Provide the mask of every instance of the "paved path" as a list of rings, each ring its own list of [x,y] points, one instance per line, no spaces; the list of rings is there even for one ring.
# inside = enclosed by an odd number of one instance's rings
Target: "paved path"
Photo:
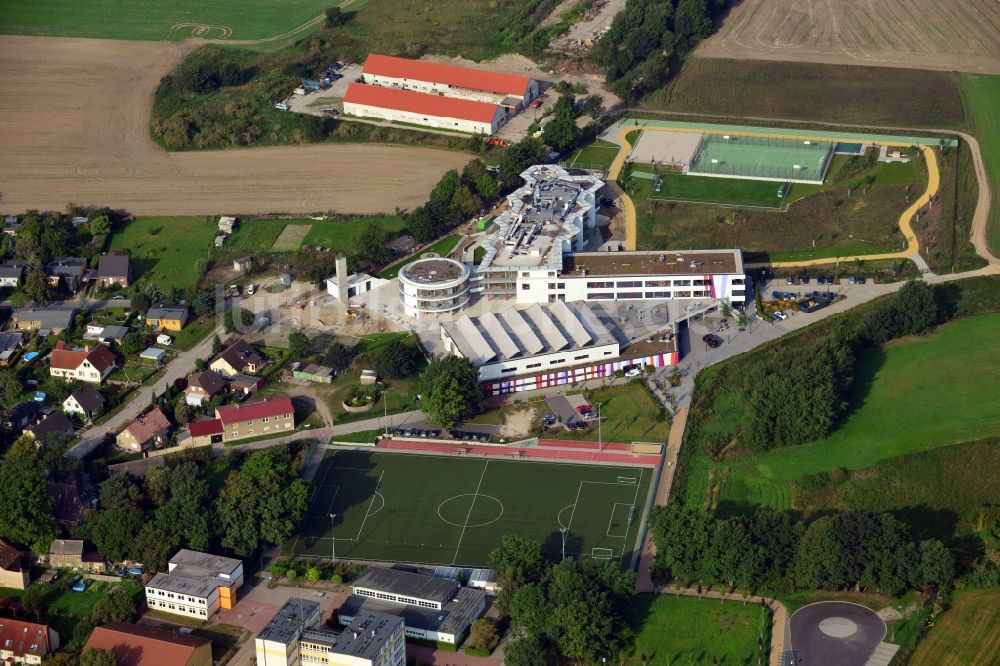
[[[85,457],[103,442],[105,435],[109,434],[113,435],[135,419],[149,406],[154,392],[160,395],[176,380],[194,372],[196,360],[210,355],[214,335],[225,336],[221,325],[190,350],[180,352],[171,362],[166,365],[164,375],[151,386],[142,386],[132,393],[126,406],[106,422],[83,431],[79,442],[67,452],[68,456],[79,459]]]

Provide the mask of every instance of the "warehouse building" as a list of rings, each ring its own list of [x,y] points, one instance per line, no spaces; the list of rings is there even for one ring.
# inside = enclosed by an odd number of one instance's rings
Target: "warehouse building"
[[[458,99],[465,99],[504,106],[515,110],[528,104],[539,92],[538,82],[528,77],[452,65],[374,54],[369,54],[363,68],[362,79],[366,84]]]
[[[493,104],[465,99],[458,99],[400,89],[353,83],[348,86],[344,99],[344,113],[350,116],[416,124],[430,127],[471,133],[494,134],[508,117],[503,107]]]
[[[406,637],[457,644],[470,627],[485,611],[485,594],[482,590],[463,587],[453,580],[443,580],[426,575],[393,569],[370,567],[354,582],[353,593],[338,610],[338,620],[342,625],[353,625],[366,612],[396,615],[404,620]]]

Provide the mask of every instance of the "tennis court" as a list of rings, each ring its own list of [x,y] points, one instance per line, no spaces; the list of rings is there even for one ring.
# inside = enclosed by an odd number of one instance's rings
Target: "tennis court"
[[[612,560],[627,565],[631,560],[654,470],[633,467],[553,463],[548,462],[347,451],[328,453],[315,477],[313,497],[298,534],[289,545],[293,555],[472,566],[483,566],[503,535],[513,533],[542,542],[548,556],[558,560],[562,550],[562,528],[566,529],[565,555]]]
[[[833,143],[824,141],[733,135],[705,134],[690,167],[691,174],[783,182],[823,183],[833,152]]]

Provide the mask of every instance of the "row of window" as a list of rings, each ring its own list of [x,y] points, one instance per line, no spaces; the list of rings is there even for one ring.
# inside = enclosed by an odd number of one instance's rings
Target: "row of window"
[[[172,599],[176,599],[181,602],[186,601],[194,603],[195,602],[204,602],[204,599],[179,594],[175,595],[173,592],[168,592],[154,588],[147,588],[147,596],[160,596]]]
[[[564,363],[569,359],[561,358],[549,361],[549,365],[556,365]],[[524,369],[532,369],[540,367],[543,364],[540,362],[524,365]],[[576,361],[585,360],[589,358],[590,354],[582,354],[575,357],[571,360]],[[510,368],[502,369],[500,373],[512,373],[520,369],[517,367],[512,367]],[[609,350],[604,352],[603,356],[608,356],[613,355],[613,352]]]
[[[436,609],[440,609],[440,604],[413,598],[370,590],[355,588],[354,592],[359,595],[386,600],[398,603],[413,605]]]
[[[612,300],[617,299],[621,300],[642,299],[697,298],[710,296],[710,292],[702,290],[682,290],[673,292],[660,291],[650,292],[621,292],[617,294],[613,292],[587,292],[587,300]]]
[[[260,420],[264,423],[268,423],[271,418],[276,421],[280,420],[283,417],[286,421],[291,418],[291,414],[284,414],[286,415],[271,417],[264,417]],[[253,419],[250,419],[245,422],[248,425],[253,425],[254,421]]]
[[[157,607],[171,611],[179,611],[186,614],[199,615],[203,617],[207,617],[207,610],[202,608],[197,609],[161,600],[151,599],[146,601],[150,607]]]

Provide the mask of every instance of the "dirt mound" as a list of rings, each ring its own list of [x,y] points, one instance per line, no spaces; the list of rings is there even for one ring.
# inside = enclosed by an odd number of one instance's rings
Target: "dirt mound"
[[[159,215],[321,211],[375,213],[420,205],[444,171],[462,166],[470,158],[463,153],[423,148],[367,144],[290,146],[181,153],[166,153],[149,138],[150,110],[157,83],[197,43],[143,42],[2,36],[0,46],[0,141],[6,158],[0,162],[0,213],[20,212],[28,208],[62,209],[70,202],[122,207],[136,214]]]

